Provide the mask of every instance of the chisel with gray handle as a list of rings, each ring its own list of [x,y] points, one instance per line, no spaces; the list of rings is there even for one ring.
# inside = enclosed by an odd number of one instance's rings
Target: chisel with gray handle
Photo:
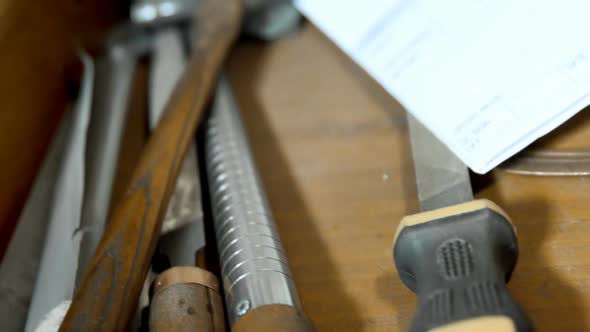
[[[491,331],[498,332],[531,331],[532,325],[521,307],[509,293],[506,285],[517,261],[518,249],[515,229],[508,216],[493,202],[486,200],[474,200],[468,171],[465,165],[459,160],[421,124],[410,116],[409,125],[418,195],[422,212],[402,218],[394,239],[394,260],[400,277],[404,284],[418,295],[418,305],[410,328],[411,332],[424,331],[436,332]]]

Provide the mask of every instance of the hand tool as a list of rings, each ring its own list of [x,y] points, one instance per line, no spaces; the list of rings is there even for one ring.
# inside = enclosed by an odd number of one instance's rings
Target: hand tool
[[[78,169],[68,171],[70,177],[81,176],[74,181],[82,185],[82,191],[75,195],[76,198],[55,196],[56,204],[66,204],[69,210],[56,224],[57,229],[48,233],[44,253],[30,307],[25,330],[30,331],[36,328],[40,320],[53,308],[64,301],[70,300],[76,286],[84,274],[100,240],[106,222],[121,137],[127,108],[128,96],[138,54],[145,52],[148,43],[144,33],[135,27],[125,26],[112,31],[105,45],[105,53],[92,68],[93,75],[90,81],[87,96],[88,117],[83,134],[78,138],[83,145],[80,151],[82,155]],[[75,203],[79,198],[82,203]],[[82,211],[73,213],[78,209]]]
[[[153,296],[150,306],[150,313],[149,324],[151,332],[175,332],[204,331],[221,332],[225,331],[225,325],[222,300],[219,291],[219,284],[216,277],[212,273],[197,267],[181,266],[183,267],[173,267],[165,271],[156,278],[154,282]]]
[[[149,123],[152,130],[156,127],[165,105],[171,94],[186,65],[187,51],[184,44],[183,33],[187,28],[182,27],[190,22],[185,19],[188,15],[181,12],[175,12],[176,22],[170,17],[163,23],[157,18],[153,20],[152,25],[158,29],[154,32],[151,59],[149,86]],[[198,221],[202,221],[203,215],[200,197],[201,197],[196,154],[196,146],[193,142],[189,148],[176,183],[162,226],[162,235],[181,227]],[[187,2],[182,0],[175,1],[164,0],[160,1],[147,1],[150,5],[160,7],[164,4],[176,4],[173,8],[186,8],[192,15],[195,6],[189,7]],[[131,7],[136,10],[144,10],[145,6],[140,5],[146,1],[138,1]],[[140,15],[132,11],[132,17]],[[199,232],[186,232],[193,234],[203,234]],[[201,241],[190,241],[195,245]]]
[[[543,176],[585,176],[590,175],[590,151],[578,150],[533,150],[531,151],[525,150],[502,164],[499,167],[507,172],[517,174]]]
[[[77,283],[82,278],[95,252],[103,233],[107,217],[115,173],[116,162],[128,105],[129,92],[138,58],[154,47],[155,61],[166,61],[157,67],[161,68],[166,65],[165,70],[160,69],[158,75],[168,77],[158,80],[150,91],[151,100],[150,107],[150,128],[155,128],[166,102],[179,78],[186,61],[182,52],[172,62],[166,60],[175,54],[169,54],[165,57],[158,56],[158,50],[162,50],[162,40],[169,43],[169,32],[149,34],[147,28],[153,29],[163,24],[171,30],[176,30],[170,23],[188,20],[194,11],[194,1],[178,0],[173,12],[162,12],[168,14],[165,18],[157,17],[151,20],[136,14],[147,12],[141,6],[146,1],[137,1],[134,5],[141,7],[131,11],[132,22],[115,29],[107,41],[106,54],[97,64],[97,75],[91,122],[88,137],[87,159],[88,171],[85,177],[87,186],[85,191],[80,231],[82,238],[77,276]],[[183,166],[174,194],[163,224],[163,234],[202,216],[201,201],[194,196],[197,189],[196,170],[190,170],[191,166]],[[189,164],[196,164],[194,153],[189,153],[187,157]],[[184,52],[181,45],[175,49],[165,50]],[[151,5],[158,5],[158,2],[147,2]],[[170,7],[174,2],[165,0]],[[166,5],[159,5],[165,9]]]
[[[80,225],[82,198],[84,190],[84,155],[86,147],[86,138],[89,122],[95,69],[93,61],[87,54],[81,56],[84,69],[78,99],[70,117],[70,127],[68,131],[64,148],[60,168],[57,175],[54,192],[44,194],[52,196],[51,208],[48,215],[44,216],[48,224],[39,267],[24,331],[33,331],[48,312],[65,301],[69,300],[73,294],[75,283],[75,272],[77,267],[80,241],[80,237],[75,235],[75,231]]]
[[[290,272],[286,257],[252,158],[240,117],[227,80],[222,77],[219,81],[213,103],[211,114],[206,126],[205,147],[206,167],[215,229],[228,315],[233,331],[313,331],[310,323],[303,315],[293,278]]]
[[[160,266],[168,265],[163,272],[156,277],[152,284],[152,294],[149,309],[149,328],[150,332],[203,331],[210,331],[221,332],[225,330],[224,310],[217,277],[205,269],[203,261],[199,257],[195,248],[197,248],[202,255],[205,242],[203,235],[203,220],[201,219],[175,230],[162,237],[158,246],[157,259],[164,261],[156,264]],[[168,244],[163,243],[164,238]]]
[[[153,31],[153,42],[150,57],[149,87],[148,100],[149,126],[152,131],[157,125],[165,105],[168,100],[186,65],[187,56],[190,52],[190,41],[187,32],[190,28],[197,1],[191,0],[137,0],[132,3],[130,17],[137,25],[149,25]],[[196,144],[192,143],[187,152],[162,224],[161,236],[158,242],[158,258],[164,251],[171,266],[189,266],[194,265],[196,251],[203,248],[205,244],[200,184],[197,165]],[[149,305],[150,286],[154,277],[150,274],[145,281],[139,300],[136,317],[130,324],[148,324],[143,317]]]
[[[166,260],[156,265],[162,266],[169,265],[166,269],[156,277],[152,284],[152,294],[149,306],[149,331],[154,332],[199,331],[210,331],[221,332],[225,330],[224,310],[217,277],[205,269],[202,260],[198,259],[197,248],[202,254],[205,242],[203,234],[203,219],[190,223],[161,237],[158,247],[157,259]]]
[[[515,331],[532,331],[532,325],[524,312],[508,292],[506,285],[515,266],[518,252],[516,232],[509,218],[497,205],[487,200],[474,200],[467,169],[452,153],[415,119],[408,114],[409,128],[421,213],[404,217],[399,224],[394,240],[393,256],[400,277],[404,284],[418,295],[418,304],[411,326],[410,331],[496,331],[500,332]]]
[[[87,137],[85,185],[80,226],[77,231],[81,237],[79,260],[76,276],[76,285],[80,282],[89,265],[104,231],[107,218],[116,171],[117,160],[128,107],[129,94],[136,67],[138,57],[147,51],[149,44],[149,40],[145,33],[136,27],[130,26],[123,26],[113,31],[106,42],[105,53],[97,62],[96,76],[92,106],[92,113]]]
[[[190,19],[195,10],[195,1],[188,2],[183,0],[165,0],[155,1],[138,0],[132,4],[131,17],[139,24],[149,24],[154,28],[149,79],[149,92],[148,96],[149,116],[149,125],[152,130],[156,127],[164,107],[172,92],[186,65],[186,60],[190,45],[186,31],[190,29]],[[201,201],[201,193],[196,152],[196,144],[192,143],[187,152],[162,224],[162,234],[158,242],[158,258],[164,251],[171,266],[190,266],[195,264],[195,253],[200,249],[204,248],[205,242]],[[153,277],[149,274],[140,296],[136,318],[132,323],[148,324],[142,317],[148,308],[149,302],[150,285]],[[147,20],[144,14],[147,8],[166,8],[167,5],[177,10],[173,12],[168,12],[165,19],[157,16]],[[165,310],[159,307],[158,312]]]
[[[195,50],[183,76],[166,105],[163,117],[150,138],[132,178],[132,185],[126,196],[117,204],[89,269],[74,296],[72,304],[60,328],[61,331],[124,330],[136,307],[138,297],[150,263],[160,231],[163,217],[185,154],[193,138],[194,131],[213,87],[214,81],[230,46],[237,35],[240,26],[241,8],[239,1],[219,1],[209,0],[200,2],[195,21]]]
[[[80,231],[82,238],[77,275],[78,284],[85,273],[104,231],[108,213],[122,133],[127,111],[129,94],[138,58],[148,52],[154,46],[158,51],[158,33],[154,36],[148,33],[147,27],[152,28],[162,23],[162,20],[138,20],[138,21],[123,25],[114,30],[109,37],[106,44],[106,55],[97,62],[97,75],[91,122],[88,137],[87,161],[88,169],[85,179],[87,186],[85,191]],[[180,175],[178,182],[182,184],[176,187],[177,194],[173,196],[163,226],[164,233],[175,228],[176,224],[186,223],[195,218],[186,217],[187,214],[198,216],[203,213],[198,205],[199,214],[192,214],[194,205],[199,203],[199,199],[193,199],[195,190],[194,177]],[[185,59],[183,55],[181,66],[176,72],[172,72],[170,67],[166,69],[172,79],[158,81],[168,83],[167,87],[156,86],[160,90],[151,89],[156,98],[152,99],[150,123],[151,129],[155,128],[164,106],[184,66]],[[187,11],[194,10],[194,3],[192,8],[187,8],[182,19],[190,17]],[[173,18],[179,20],[179,13],[175,12],[175,16],[167,16],[170,22]],[[132,19],[134,16],[137,11],[131,11]],[[181,3],[188,4],[187,0]],[[185,7],[176,6],[177,9]]]
[[[190,196],[186,191],[178,193],[178,188],[189,188],[195,179],[194,192],[199,190],[198,178],[194,175],[196,171],[196,148],[190,148],[177,183],[177,189],[172,198],[162,231],[166,232],[167,222],[176,228],[170,233],[162,236],[159,242],[159,255],[165,254],[174,267],[164,273],[161,277],[172,271],[183,269],[201,275],[209,273],[199,268],[177,267],[181,265],[193,265],[190,260],[194,260],[195,250],[204,245],[201,207],[193,204],[198,210],[190,209],[192,200],[185,199]],[[204,328],[200,325],[211,325],[211,319],[206,323],[208,316],[206,310],[200,313],[199,307],[208,298],[199,298],[204,292],[197,293],[197,289],[205,287],[178,281],[169,291],[155,294],[150,306],[150,330],[199,330]],[[181,54],[181,32],[178,26],[171,28],[169,24],[161,31],[156,33],[152,61],[152,78],[150,86],[150,102],[151,114],[157,114],[159,105],[168,97],[166,92],[176,73],[181,71],[184,63]],[[290,11],[298,14],[292,6],[287,6],[281,1],[277,2],[259,1],[254,4],[246,4],[247,11],[246,16],[251,16],[245,24],[245,31],[252,27],[249,33],[266,40],[277,38],[292,31],[297,22],[289,22]],[[176,195],[184,193],[185,200],[180,196],[179,202],[185,202],[185,218],[180,217],[175,219],[186,219],[200,217],[196,221],[179,229],[184,223],[180,221],[172,222],[169,216],[180,209],[174,209]],[[189,296],[196,308],[194,319],[182,319],[186,316],[185,309],[173,304],[178,302],[176,297],[182,297],[185,302]],[[159,8],[172,2],[170,0],[149,1],[151,6]],[[221,302],[216,287],[209,288]],[[153,20],[165,20],[170,23],[170,18],[153,17]],[[177,12],[169,16],[185,17],[181,13]],[[185,3],[174,7],[179,8],[187,7]],[[145,11],[145,6],[134,6]],[[262,18],[267,18],[265,22],[260,23]],[[165,296],[166,302],[160,298]],[[223,325],[215,328],[223,329]],[[201,320],[195,319],[198,315]],[[152,115],[152,119],[158,117]],[[185,290],[184,294],[179,290]]]
[[[28,312],[43,253],[49,218],[54,204],[57,199],[52,199],[55,194],[56,183],[64,166],[64,150],[70,143],[73,121],[84,119],[76,116],[80,110],[73,109],[65,112],[55,136],[52,140],[41,168],[36,176],[35,181],[20,216],[15,230],[0,265],[0,314],[3,318],[0,322],[0,331],[24,331]],[[84,102],[76,102],[80,106],[84,105],[89,108],[92,91],[92,85],[86,86],[83,83],[77,98],[87,98]],[[82,73],[82,82],[92,83],[88,71]],[[72,211],[77,208],[71,206]],[[91,68],[86,65],[87,70]]]
[[[162,235],[159,241],[159,247],[169,254],[172,266],[193,265],[196,251],[205,246],[205,240],[203,222],[203,213],[201,203],[201,192],[196,151],[196,145],[193,138],[177,179],[174,191],[169,203],[162,227]],[[170,96],[173,86],[180,76],[185,65],[185,54],[182,44],[180,28],[174,27],[168,27],[154,36],[154,46],[152,60],[150,86],[150,120],[152,128],[156,126],[161,113],[158,107],[163,107]]]
[[[146,46],[146,41],[138,29],[124,27],[114,31],[106,42],[105,55],[97,61],[96,70],[92,63],[92,78],[82,89],[89,89],[85,103],[89,117],[86,121],[84,131],[79,137],[82,152],[80,163],[76,169],[68,171],[70,177],[81,176],[74,181],[82,185],[82,192],[75,194],[75,198],[54,196],[56,204],[64,204],[65,217],[60,217],[48,234],[35,288],[32,298],[25,330],[33,330],[44,315],[63,301],[70,300],[76,284],[85,272],[101,236],[106,220],[106,213],[108,209],[123,125],[127,107],[127,96],[134,70],[136,57]],[[75,203],[79,198],[82,203]]]

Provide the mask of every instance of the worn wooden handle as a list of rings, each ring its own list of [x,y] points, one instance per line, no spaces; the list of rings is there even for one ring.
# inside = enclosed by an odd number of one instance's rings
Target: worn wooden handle
[[[59,331],[121,331],[125,329],[136,307],[139,294],[149,267],[169,199],[184,156],[194,136],[195,129],[214,86],[218,72],[239,30],[242,11],[241,2],[237,0],[206,0],[200,2],[195,23],[196,30],[193,55],[187,69],[166,106],[164,115],[147,144],[132,178],[131,187],[126,195],[116,206],[89,269],[80,286],[76,291],[70,308]]]
[[[219,285],[216,277],[208,271],[195,267],[174,267],[162,273],[154,282],[154,294],[150,304],[150,332],[185,332],[202,331],[221,332],[225,331],[224,310],[222,301],[219,291]]]

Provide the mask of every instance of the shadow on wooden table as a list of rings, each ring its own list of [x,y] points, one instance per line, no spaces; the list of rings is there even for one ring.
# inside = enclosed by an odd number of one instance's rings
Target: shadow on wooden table
[[[372,85],[378,84],[367,77],[368,90],[373,91],[375,97],[384,107],[392,117],[392,121],[396,124],[397,130],[400,134],[400,139],[404,141],[400,145],[400,150],[391,152],[398,154],[399,170],[401,171],[400,180],[405,197],[404,202],[404,214],[396,222],[396,226],[404,215],[416,213],[419,211],[419,207],[412,156],[411,147],[409,140],[405,110],[391,97]],[[409,331],[411,320],[413,317],[417,301],[417,297],[404,285],[394,267],[393,271],[382,275],[375,281],[376,292],[382,300],[388,303],[392,309],[392,319],[399,328],[400,331]],[[394,266],[393,255],[391,251],[391,264]]]
[[[300,280],[305,279],[309,282],[309,278],[298,278],[307,268],[297,268],[297,266],[305,266],[322,265],[313,271],[323,280],[330,280],[330,291],[329,306],[313,312],[307,312],[307,316],[313,321],[314,316],[322,315],[324,311],[332,315],[346,315],[350,320],[360,319],[354,300],[344,292],[344,288],[339,281],[342,277],[336,268],[320,235],[316,225],[300,193],[291,168],[279,144],[279,139],[267,117],[267,113],[258,99],[258,93],[256,89],[265,52],[262,45],[248,45],[234,53],[234,57],[241,57],[245,55],[246,60],[230,61],[229,73],[234,91],[241,113],[257,167],[287,253],[296,283]],[[316,300],[310,294],[309,288],[317,287],[312,280],[313,285],[307,287],[307,298],[311,301]],[[306,311],[306,297],[300,290],[299,294]],[[318,283],[319,287],[326,287],[325,283]]]
[[[407,113],[404,107],[362,68],[349,57],[341,50],[328,38],[324,34],[320,34],[331,52],[331,55],[334,60],[342,63],[342,68],[345,68],[359,83],[358,85],[375,101],[377,102],[390,118],[392,128],[399,133],[400,137],[403,142],[399,151],[391,151],[398,155],[400,164],[402,188],[405,194],[405,214],[411,214],[419,211],[419,207],[416,188],[415,175],[413,164],[411,147],[408,134],[407,119]]]
[[[511,218],[517,231],[519,243],[519,256],[517,265],[508,286],[511,293],[529,316],[535,326],[536,331],[586,331],[590,330],[587,314],[584,309],[583,300],[576,288],[557,274],[555,270],[565,268],[554,262],[548,261],[546,251],[551,249],[544,248],[549,237],[550,227],[550,203],[542,200],[534,199],[523,201],[513,201],[505,200],[498,192],[495,185],[486,189],[486,197],[492,200],[505,210]]]
[[[394,175],[399,177],[401,189],[404,194],[403,204],[405,212],[395,221],[395,225],[406,215],[418,212],[419,208],[411,147],[408,134],[407,121],[407,115],[404,107],[363,69],[344,53],[329,39],[325,35],[320,34],[330,50],[332,59],[341,63],[342,65],[358,83],[358,86],[380,106],[390,119],[391,129],[397,133],[400,140],[399,150],[390,151],[397,156],[400,174]],[[388,269],[374,281],[375,292],[381,301],[387,302],[391,309],[391,316],[363,320],[363,327],[379,328],[376,326],[397,326],[400,331],[408,331],[414,312],[417,300],[416,296],[402,283],[395,268]],[[394,265],[393,258],[393,252],[391,252],[391,264]]]
[[[409,331],[410,324],[413,317],[417,301],[417,297],[407,288],[403,284],[399,277],[397,272],[395,270],[391,272],[384,274],[377,278],[376,283],[376,291],[382,300],[388,302],[392,308],[392,312],[390,320],[395,322],[395,325],[399,326],[399,331]]]
[[[551,229],[550,211],[551,206],[549,202],[532,197],[528,200],[510,202],[509,196],[504,201],[492,172],[485,176],[476,176],[472,177],[474,191],[485,190],[481,197],[489,198],[497,203],[511,216],[518,231],[520,252],[519,262],[508,286],[513,295],[529,314],[538,331],[590,331],[590,323],[584,310],[583,299],[572,283],[562,278],[557,272],[570,268],[548,260],[546,252],[552,248],[547,248]],[[400,169],[402,173],[401,182],[405,195],[405,211],[407,215],[418,210],[410,145],[407,139],[407,132],[405,114],[402,107],[378,84],[362,69],[346,56],[329,39],[325,38],[326,45],[330,45],[334,61],[340,62],[359,82],[362,87],[390,114],[395,130],[400,131],[400,139],[407,140],[400,151],[391,151],[399,155]],[[392,310],[397,313],[390,319],[404,330],[408,328],[415,304],[415,297],[402,285],[395,271],[388,271],[376,280],[376,289],[381,299],[391,303]],[[584,136],[585,125],[590,119],[590,113],[586,111],[579,114],[563,126],[570,135]],[[550,140],[558,134],[550,134],[535,146]],[[527,189],[532,195],[535,190],[533,181]]]

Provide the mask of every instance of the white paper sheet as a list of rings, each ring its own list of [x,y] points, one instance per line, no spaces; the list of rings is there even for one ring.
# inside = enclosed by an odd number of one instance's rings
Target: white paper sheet
[[[443,142],[475,172],[485,173],[565,121],[590,103],[590,21],[586,18],[590,10],[590,2],[570,0],[561,1],[531,0],[510,1],[502,0],[376,0],[354,1],[328,0],[296,0],[297,7]]]

